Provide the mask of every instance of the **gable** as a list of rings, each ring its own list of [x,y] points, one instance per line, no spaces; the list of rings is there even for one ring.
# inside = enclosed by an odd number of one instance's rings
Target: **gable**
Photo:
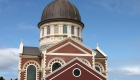
[[[79,54],[83,53],[84,53],[84,52],[78,49],[74,46],[70,44],[67,45],[55,51],[54,53],[81,53]]]
[[[69,43],[73,44],[81,49],[80,51],[75,48],[77,47],[72,48],[73,45],[70,45],[64,46],[68,48],[68,49],[65,48],[63,48],[64,49],[66,49],[64,51],[66,51],[68,53],[72,52],[81,53],[82,52],[82,54],[84,50],[84,54],[86,52],[90,54],[92,54],[92,50],[91,50],[86,47],[81,43],[79,43],[75,41],[70,38],[67,39],[59,43],[55,44],[47,49],[47,52],[51,52],[55,50],[56,49],[57,49],[66,44]],[[57,50],[56,52],[62,52],[62,50],[62,47],[61,50]],[[71,49],[72,50],[73,51],[68,50],[69,49]],[[73,50],[72,49],[75,49]],[[82,50],[83,51],[81,51],[81,50]],[[63,53],[64,53],[64,52],[63,52]]]
[[[57,70],[52,73],[49,74],[46,78],[46,80],[84,80],[88,78],[88,80],[107,80],[105,76],[98,72],[94,69],[92,69],[84,64],[80,61],[76,59],[76,60],[73,61],[63,67],[61,67],[61,68]],[[73,72],[75,69],[79,69],[80,71],[80,76],[76,77],[73,73]]]
[[[96,49],[94,50],[96,53],[95,58],[106,58],[103,54]]]

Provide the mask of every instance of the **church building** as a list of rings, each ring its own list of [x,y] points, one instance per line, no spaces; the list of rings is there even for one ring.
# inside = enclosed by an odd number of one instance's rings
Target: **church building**
[[[107,67],[107,56],[98,46],[94,49],[88,47],[84,44],[81,42],[83,41],[82,36],[82,31],[84,28],[84,24],[81,20],[81,17],[79,12],[75,5],[73,5],[70,1],[66,0],[52,0],[52,2],[48,4],[45,8],[42,13],[41,20],[38,24],[38,28],[40,31],[40,37],[39,41],[40,45],[39,47],[24,46],[22,42],[20,43],[19,54],[19,59],[18,76],[18,80],[108,80],[107,76],[108,72]]]

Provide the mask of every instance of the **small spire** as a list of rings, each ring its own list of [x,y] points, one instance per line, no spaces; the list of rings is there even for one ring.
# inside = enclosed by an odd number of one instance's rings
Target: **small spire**
[[[19,53],[22,54],[23,52],[23,40],[21,38],[21,42],[19,48]]]
[[[99,46],[97,42],[96,50],[97,49],[99,49]]]

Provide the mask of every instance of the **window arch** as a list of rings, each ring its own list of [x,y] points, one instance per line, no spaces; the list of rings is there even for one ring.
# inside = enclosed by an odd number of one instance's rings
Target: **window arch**
[[[71,34],[74,34],[74,26],[71,26]]]
[[[91,66],[90,62],[86,59],[82,58],[80,58],[83,62],[89,66]]]
[[[65,24],[63,27],[63,33],[67,33],[67,26]]]
[[[53,64],[52,67],[52,71],[53,71],[61,67],[61,64],[57,62]]]
[[[47,28],[47,34],[50,34],[50,30],[51,30],[49,25]]]
[[[62,59],[57,57],[52,59],[51,59],[48,64],[49,72],[52,72],[53,68],[52,70],[52,67],[54,63],[58,63],[61,64],[62,67],[65,63],[66,62]]]
[[[103,72],[104,70],[104,68],[102,64],[98,62],[95,62],[95,69],[100,72]]]
[[[27,80],[36,80],[36,67],[34,65],[30,65],[29,67],[28,65],[27,72]]]

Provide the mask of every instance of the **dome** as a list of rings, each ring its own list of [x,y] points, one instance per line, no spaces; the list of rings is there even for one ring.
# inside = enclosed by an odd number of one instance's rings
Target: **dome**
[[[55,0],[53,1],[45,7],[45,8],[42,14],[41,21],[39,24],[43,22],[47,22],[53,20],[72,20],[77,21],[83,24],[81,21],[81,18],[78,10],[73,4],[66,0]]]

